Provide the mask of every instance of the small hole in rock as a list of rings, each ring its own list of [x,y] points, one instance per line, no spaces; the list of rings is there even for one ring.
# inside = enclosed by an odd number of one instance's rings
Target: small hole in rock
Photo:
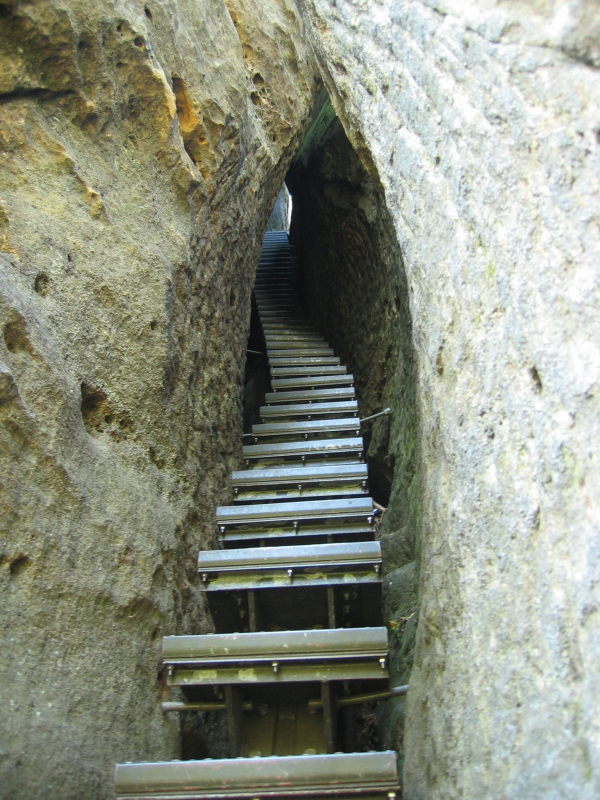
[[[536,393],[540,393],[543,389],[543,385],[539,374],[536,367],[532,366],[529,371],[529,372],[534,384],[534,389]]]
[[[26,554],[20,553],[12,559],[9,566],[10,575],[15,576],[21,572],[24,568],[30,565],[31,559]]]
[[[231,307],[235,305],[236,300],[236,296],[234,290],[230,290],[229,301],[229,306]]]
[[[25,322],[23,318],[22,318],[6,324],[3,332],[5,345],[9,351],[13,353],[22,352],[27,352],[33,355],[33,348],[27,334]]]
[[[259,105],[261,101],[260,95],[256,92],[252,92],[250,96],[252,101],[255,105]]]
[[[159,469],[163,468],[165,463],[163,458],[160,457],[154,447],[150,447],[148,451],[151,460]]]
[[[123,28],[123,23],[119,23],[116,27],[116,29],[118,32],[122,32]]]
[[[92,435],[105,430],[106,425],[113,421],[114,417],[114,413],[110,407],[106,393],[101,389],[92,386],[84,382],[81,385],[81,412],[84,424],[88,432]]]
[[[136,37],[134,40],[134,44],[138,47],[143,47],[144,45],[144,39],[141,37]]]
[[[437,352],[435,365],[436,367],[436,372],[438,376],[442,376],[444,372],[443,355],[444,349],[442,344]]]
[[[34,283],[34,288],[36,292],[42,296],[47,296],[50,286],[50,279],[48,275],[44,272],[40,272],[36,277]]]
[[[149,324],[149,326],[151,330],[155,330],[157,326],[157,322],[156,320],[152,320]]]
[[[144,7],[144,12],[147,18],[152,19],[152,13],[149,7],[147,6]]]

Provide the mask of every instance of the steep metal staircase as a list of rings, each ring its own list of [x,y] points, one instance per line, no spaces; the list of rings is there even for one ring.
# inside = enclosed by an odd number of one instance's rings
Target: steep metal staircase
[[[218,535],[223,549],[199,552],[198,568],[218,633],[198,636],[166,636],[162,642],[167,685],[175,688],[183,699],[163,702],[164,711],[217,711],[225,714],[231,758],[116,765],[115,792],[119,800],[146,798],[292,798],[325,797],[393,800],[399,790],[396,757],[393,751],[357,752],[357,731],[351,707],[401,691],[388,689],[388,632],[381,624],[381,550],[374,538],[374,504],[367,492],[367,475],[352,377],[322,338],[303,317],[297,306],[294,264],[286,233],[269,231],[265,238],[254,288],[270,362],[272,388],[243,449],[243,468],[231,474],[236,503],[217,508]]]

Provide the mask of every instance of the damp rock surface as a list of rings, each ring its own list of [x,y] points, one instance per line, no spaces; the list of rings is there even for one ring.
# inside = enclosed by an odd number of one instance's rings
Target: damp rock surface
[[[2,474],[0,568],[2,616],[0,674],[0,794],[1,798],[110,798],[113,762],[172,758],[180,753],[177,720],[161,716],[159,674],[161,635],[210,629],[194,572],[198,548],[213,546],[214,506],[225,497],[241,439],[241,398],[253,272],[265,223],[314,100],[316,76],[293,3],[281,0],[254,3],[241,0],[189,3],[175,0],[120,3],[55,0],[42,3],[3,3],[0,11],[0,470]]]
[[[596,2],[533,3],[383,0],[299,0],[332,100],[348,137],[369,173],[381,184],[404,263],[413,328],[421,481],[420,610],[405,733],[405,796],[408,800],[596,798],[600,792],[599,664],[600,648],[598,393],[600,373],[598,302],[600,293],[598,219],[600,139],[598,132],[598,18]]]

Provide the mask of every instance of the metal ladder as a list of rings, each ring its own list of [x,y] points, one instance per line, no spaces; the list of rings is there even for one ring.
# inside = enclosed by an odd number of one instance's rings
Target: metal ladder
[[[392,751],[356,752],[356,734],[351,707],[398,692],[388,688],[388,633],[381,620],[381,549],[374,537],[374,505],[367,491],[367,476],[352,376],[298,309],[293,255],[285,232],[266,233],[254,287],[270,363],[272,389],[243,447],[243,468],[232,473],[235,503],[217,508],[217,532],[222,549],[198,553],[199,582],[206,592],[217,633],[200,636],[168,636],[163,639],[163,659],[167,686],[175,689],[183,699],[163,701],[163,711],[215,711],[224,714],[228,731],[230,758],[116,765],[114,790],[119,800],[142,798],[293,798],[326,797],[394,800],[399,789],[396,754]]]

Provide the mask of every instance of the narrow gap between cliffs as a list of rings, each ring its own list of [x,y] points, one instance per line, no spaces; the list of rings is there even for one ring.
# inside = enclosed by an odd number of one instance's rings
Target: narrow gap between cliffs
[[[300,295],[307,314],[354,376],[361,418],[390,406],[393,414],[363,426],[370,491],[375,501],[386,509],[380,523],[379,535],[384,555],[384,611],[390,634],[392,684],[408,683],[416,633],[420,502],[417,449],[418,422],[415,398],[415,373],[407,282],[402,257],[380,182],[364,148],[359,158],[324,92],[313,115],[313,120],[284,180],[292,198],[290,237],[299,270]],[[244,430],[249,432],[268,386],[269,375],[261,326],[254,306],[249,340],[244,399]],[[403,699],[381,704],[379,726],[382,745],[402,751]],[[285,213],[277,215],[277,207],[269,225],[273,229],[285,227]]]

